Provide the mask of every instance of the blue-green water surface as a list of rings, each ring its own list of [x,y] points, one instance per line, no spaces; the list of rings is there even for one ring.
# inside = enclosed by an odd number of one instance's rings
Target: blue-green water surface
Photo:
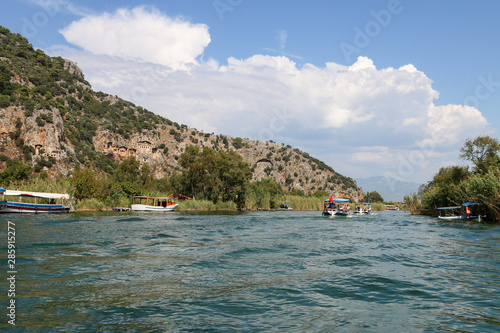
[[[444,223],[432,218],[411,215],[406,212],[376,212],[370,216],[331,219],[320,216],[319,212],[256,212],[219,214],[174,212],[165,214],[131,213],[99,213],[55,215],[1,215],[2,276],[7,276],[7,220],[16,225],[16,328],[7,323],[7,281],[3,278],[1,330],[20,332],[360,332],[500,332],[500,226],[491,224],[458,222]]]

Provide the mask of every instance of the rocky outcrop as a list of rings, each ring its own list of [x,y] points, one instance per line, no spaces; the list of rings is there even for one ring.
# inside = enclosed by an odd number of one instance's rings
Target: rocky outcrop
[[[65,59],[64,60],[64,69],[68,70],[71,74],[78,76],[80,79],[84,80],[84,76],[83,71],[79,68],[75,62]]]

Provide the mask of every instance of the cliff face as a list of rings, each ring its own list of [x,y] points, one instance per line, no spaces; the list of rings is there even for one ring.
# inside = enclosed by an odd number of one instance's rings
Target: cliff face
[[[192,145],[220,150],[235,149],[252,167],[254,181],[269,177],[288,191],[298,190],[308,194],[321,190],[354,200],[360,200],[363,195],[362,191],[351,178],[340,175],[322,162],[297,149],[272,142],[264,142],[205,133],[168,120],[122,99],[99,92],[94,92],[86,81],[80,68],[73,62],[59,58],[50,58],[39,50],[35,50],[20,36],[11,34],[4,28],[0,32],[0,153],[10,158],[23,159],[34,166],[42,160],[52,159],[53,166],[43,168],[50,175],[70,175],[76,163],[110,172],[104,167],[133,155],[141,164],[148,163],[156,177],[165,177],[181,170],[177,160],[187,146]],[[6,166],[0,163],[0,171]],[[25,43],[23,50],[18,49]]]
[[[252,166],[253,175],[252,180],[260,180],[264,178],[272,179],[286,190],[301,190],[308,194],[320,189],[356,200],[360,200],[364,194],[357,186],[351,188],[341,180],[348,179],[330,170],[324,169],[307,155],[295,149],[271,142],[263,142],[226,136],[202,133],[195,129],[186,127],[179,130],[180,136],[171,134],[177,127],[170,125],[163,125],[158,131],[143,131],[132,136],[128,139],[105,130],[99,130],[94,139],[94,146],[96,150],[119,161],[133,155],[142,163],[149,163],[158,178],[168,176],[180,168],[177,161],[180,154],[190,145],[226,150],[232,149],[242,156],[244,161]]]

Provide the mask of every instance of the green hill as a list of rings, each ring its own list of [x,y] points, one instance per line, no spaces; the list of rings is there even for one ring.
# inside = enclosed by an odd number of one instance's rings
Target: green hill
[[[32,167],[34,175],[44,172],[53,178],[70,176],[75,167],[83,167],[110,175],[115,174],[119,164],[132,156],[142,165],[147,164],[150,174],[156,179],[168,179],[185,169],[179,164],[179,158],[190,146],[228,152],[233,149],[251,168],[253,181],[270,178],[287,191],[305,194],[323,191],[358,200],[363,194],[353,179],[339,174],[331,167],[306,153],[288,146],[271,142],[263,142],[202,132],[172,121],[116,96],[93,91],[82,72],[74,62],[58,57],[50,57],[41,50],[37,50],[20,34],[11,33],[8,29],[0,26],[0,170],[6,170],[9,161],[15,160]]]

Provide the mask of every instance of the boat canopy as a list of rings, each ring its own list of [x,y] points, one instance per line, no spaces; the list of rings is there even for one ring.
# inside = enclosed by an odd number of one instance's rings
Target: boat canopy
[[[439,207],[435,209],[440,210],[456,209],[460,209],[462,207],[460,206],[451,206],[449,207]]]
[[[472,202],[469,202],[461,204],[466,207],[468,206],[477,205],[478,205],[478,203]]]
[[[0,188],[0,193],[2,193],[6,191],[4,188]]]
[[[367,202],[363,202],[361,203],[357,203],[354,205],[370,205],[372,204]]]
[[[172,198],[170,197],[158,197],[142,196],[133,196],[133,199],[151,199],[168,200],[172,200]]]
[[[336,199],[332,199],[331,202],[338,203],[347,203],[350,201],[347,199],[342,199],[338,198]],[[325,202],[330,202],[330,199],[326,199]]]
[[[33,197],[40,198],[53,199],[55,200],[60,199],[70,199],[70,195],[68,194],[49,193],[37,192],[20,191],[14,190],[7,190],[1,191],[0,189],[0,192],[4,194],[6,196],[12,196]]]

